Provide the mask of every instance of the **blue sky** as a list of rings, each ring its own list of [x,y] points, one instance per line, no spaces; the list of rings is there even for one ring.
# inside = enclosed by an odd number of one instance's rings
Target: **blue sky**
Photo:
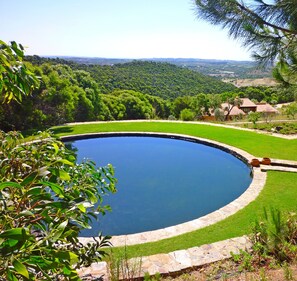
[[[250,55],[248,51],[240,46],[240,42],[236,42],[228,37],[227,32],[216,26],[213,26],[195,17],[193,0],[50,0],[0,0],[1,19],[2,27],[0,31],[0,39],[6,42],[14,40],[28,47],[26,54],[61,56],[73,56],[123,58],[189,58],[243,60],[250,60]]]

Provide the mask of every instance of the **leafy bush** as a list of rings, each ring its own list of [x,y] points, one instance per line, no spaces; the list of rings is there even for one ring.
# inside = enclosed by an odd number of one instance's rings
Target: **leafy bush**
[[[214,111],[214,115],[216,120],[219,121],[224,121],[225,118],[224,113],[220,108],[216,108]]]
[[[256,112],[249,112],[248,117],[248,121],[252,122],[254,127],[256,127],[256,123],[260,118],[260,113]]]
[[[253,249],[256,255],[261,259],[265,258],[269,256],[275,259],[278,263],[289,262],[297,258],[297,217],[296,213],[290,213],[286,215],[280,214],[282,213],[278,210],[271,209],[270,214],[268,214],[265,209],[264,215],[264,219],[261,221],[257,221],[253,230],[252,241],[254,245]]]
[[[288,118],[296,119],[295,118],[295,117],[297,114],[297,102],[294,102],[290,104],[283,108],[284,113],[286,114]]]
[[[180,116],[181,120],[186,121],[193,121],[195,117],[195,113],[191,110],[187,108],[185,109],[184,109],[180,112]]]
[[[246,252],[248,251],[240,250],[239,254],[234,254],[232,251],[231,254],[233,261],[239,265],[238,269],[240,272],[245,271],[254,271],[253,261],[253,257],[250,253]]]
[[[258,123],[257,125],[257,129],[266,131],[270,132],[274,132],[284,134],[296,134],[297,132],[297,123],[291,122],[284,122],[278,123],[272,122],[274,123]]]
[[[94,242],[84,245],[80,243],[78,237],[81,230],[90,227],[91,218],[97,218],[97,215],[106,211],[109,206],[102,206],[102,200],[105,193],[116,192],[112,166],[97,169],[93,162],[85,162],[81,164],[75,164],[75,156],[66,149],[63,143],[53,138],[47,132],[39,136],[38,140],[25,144],[21,134],[15,132],[5,133],[0,131],[0,251],[1,255],[0,264],[0,280],[80,280],[75,270],[100,260],[104,254],[102,247],[109,245],[108,237],[103,237],[98,233],[98,238],[94,238]]]

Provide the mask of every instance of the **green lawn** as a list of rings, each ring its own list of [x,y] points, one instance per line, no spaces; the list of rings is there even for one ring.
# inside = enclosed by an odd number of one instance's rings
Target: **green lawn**
[[[272,207],[286,211],[297,211],[297,173],[272,172],[268,172],[268,178],[265,187],[257,199],[235,214],[224,220],[211,226],[186,234],[152,243],[131,246],[126,249],[130,257],[135,256],[142,256],[160,253],[170,252],[175,250],[188,248],[250,233],[255,218],[262,215],[264,207],[268,209]],[[287,140],[260,134],[232,129],[196,124],[182,123],[138,122],[126,122],[122,123],[107,123],[56,127],[51,129],[59,136],[85,133],[104,132],[133,131],[167,132],[191,135],[210,139],[222,142],[242,149],[256,156],[260,157],[264,156],[274,158],[292,160],[297,160],[297,140]],[[122,249],[115,249],[116,253]]]
[[[58,136],[66,135],[87,133],[102,132],[136,131],[159,132],[186,134],[218,141],[224,143],[240,148],[258,157],[266,157],[291,160],[297,160],[297,139],[293,140],[288,140],[265,135],[247,131],[241,131],[234,129],[197,124],[162,122],[111,122],[109,123],[91,124],[56,127],[51,128]]]

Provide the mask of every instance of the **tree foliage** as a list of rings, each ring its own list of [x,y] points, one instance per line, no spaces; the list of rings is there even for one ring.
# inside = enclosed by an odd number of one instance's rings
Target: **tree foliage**
[[[82,266],[88,266],[93,262],[100,260],[104,253],[100,247],[109,246],[108,237],[103,237],[98,232],[98,237],[94,239],[94,243],[86,245],[81,244],[78,239],[80,230],[90,227],[91,218],[98,218],[98,214],[104,213],[108,206],[102,206],[102,199],[106,193],[115,192],[115,181],[113,177],[113,170],[111,166],[101,168],[97,168],[93,162],[85,162],[81,164],[75,164],[75,156],[64,148],[64,144],[46,134],[39,136],[39,140],[24,144],[21,134],[14,132],[6,133],[0,132],[0,251],[1,256],[0,263],[0,280],[79,280],[76,270]]]
[[[183,109],[180,113],[180,119],[184,121],[193,121],[195,117],[195,113],[191,110],[187,108]]]
[[[253,111],[249,112],[248,117],[248,121],[252,122],[254,126],[255,128],[256,126],[256,122],[258,122],[258,120],[259,120],[261,116],[259,112],[251,112]]]
[[[12,100],[9,104],[4,101],[4,96],[0,97],[0,129],[5,131],[14,130],[27,130],[32,128],[42,130],[51,126],[71,122],[79,122],[101,120],[155,119],[168,119],[170,115],[180,119],[180,112],[187,108],[195,113],[195,119],[200,119],[204,115],[210,114],[210,109],[218,108],[221,103],[237,96],[254,99],[259,102],[264,101],[275,104],[293,101],[296,90],[292,87],[283,88],[249,87],[237,89],[232,86],[232,91],[220,86],[220,90],[226,90],[220,94],[215,94],[216,91],[209,93],[199,91],[200,87],[193,86],[188,95],[183,85],[179,86],[180,91],[177,98],[171,99],[166,95],[171,91],[169,85],[178,86],[181,68],[161,63],[148,63],[135,66],[135,62],[121,68],[125,83],[117,85],[124,89],[114,89],[105,93],[107,85],[111,85],[109,81],[118,81],[116,77],[111,76],[110,70],[116,66],[103,68],[108,72],[99,75],[106,75],[104,87],[103,82],[96,78],[93,72],[98,67],[79,66],[75,64],[60,64],[61,60],[50,60],[36,59],[33,65],[27,61],[26,66],[28,71],[40,77],[42,82],[39,88],[32,91],[31,95],[22,97],[22,103]],[[131,90],[137,83],[148,86],[151,78],[155,76],[156,81],[162,81],[163,88],[156,88],[151,92],[157,91],[159,96],[150,94],[137,90]],[[173,70],[176,71],[176,82],[174,82]],[[136,70],[140,71],[141,75],[137,76]],[[132,79],[128,77],[130,72]]]
[[[192,70],[174,65],[169,63],[142,61],[135,61],[123,64],[107,65],[89,65],[79,64],[58,59],[52,60],[31,57],[30,61],[40,65],[44,61],[54,64],[69,64],[73,70],[83,70],[90,73],[92,77],[98,84],[101,93],[106,94],[110,93],[118,89],[125,90],[131,90],[171,100],[179,96],[190,95],[194,95],[198,93],[219,93],[234,90],[235,86],[223,82],[219,80]]]
[[[2,124],[1,128],[6,131],[14,129],[19,130],[24,130],[30,128],[42,129],[53,125],[76,121],[83,121],[100,120],[100,115],[102,112],[103,105],[97,83],[91,78],[89,73],[81,71],[73,71],[68,65],[55,65],[47,63],[40,66],[33,66],[29,64],[27,66],[32,72],[41,77],[42,81],[40,88],[34,90],[30,96],[24,96],[21,104],[14,101],[8,104],[4,102],[0,108],[0,119]]]
[[[269,1],[257,0],[248,1],[228,0],[195,0],[197,14],[199,18],[205,19],[213,24],[220,25],[228,30],[231,37],[241,39],[244,46],[248,47],[254,50],[253,57],[261,64],[273,63],[277,60],[277,65],[274,72],[276,78],[287,84],[297,84],[297,18],[296,1],[286,0]]]
[[[22,101],[22,97],[31,93],[34,88],[38,87],[39,81],[37,77],[32,74],[23,62],[24,54],[24,49],[22,45],[12,41],[9,45],[0,40],[0,96],[4,101],[9,102],[12,100],[15,100],[19,102]]]
[[[42,133],[29,142],[24,140],[21,134],[15,131],[6,133],[0,130],[0,280],[16,281],[21,280],[80,280],[76,270],[83,266],[88,266],[92,263],[100,260],[105,253],[102,248],[110,245],[108,237],[103,237],[99,232],[97,238],[93,238],[93,243],[81,244],[78,238],[81,230],[90,227],[91,219],[97,219],[110,207],[102,205],[103,196],[108,193],[116,191],[112,165],[98,169],[94,162],[87,161],[77,165],[73,154],[65,148],[64,144],[46,133]],[[30,64],[28,69],[22,62],[23,54],[23,47],[12,42],[10,47],[0,40],[0,89],[2,104],[7,109],[12,109],[13,100],[18,102],[13,105],[27,113],[31,110],[41,118],[47,118],[42,109],[34,106],[47,102],[44,106],[51,106],[62,111],[66,117],[76,111],[78,104],[81,115],[87,116],[86,109],[94,108],[93,104],[86,98],[87,91],[83,91],[77,83],[73,83],[70,68],[57,66],[53,71],[49,65],[45,65],[43,69],[34,69]],[[45,74],[43,86],[29,98],[28,95],[37,85],[38,80],[29,67],[40,74]],[[78,73],[85,84],[88,77],[86,73]],[[94,90],[87,93],[94,95]],[[25,117],[18,113],[18,118]],[[23,98],[24,104],[19,103]],[[5,114],[3,109],[0,113]]]
[[[297,102],[294,102],[288,105],[283,108],[283,111],[288,117],[289,118],[295,119],[295,117],[297,114]]]

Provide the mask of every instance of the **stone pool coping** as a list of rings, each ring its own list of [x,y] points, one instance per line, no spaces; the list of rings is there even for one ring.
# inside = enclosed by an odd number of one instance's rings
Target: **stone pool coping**
[[[180,224],[156,230],[132,234],[115,236],[110,239],[113,246],[125,246],[153,242],[187,233],[193,231],[197,230],[216,223],[234,214],[246,206],[256,198],[264,187],[266,180],[266,173],[259,168],[253,167],[253,180],[245,192],[241,196],[217,210],[206,215],[190,221]],[[181,134],[166,133],[146,132],[106,132],[102,133],[95,133],[75,135],[61,137],[62,140],[67,141],[107,136],[145,136],[175,138],[184,140],[193,141],[214,147],[230,153],[241,160],[248,164],[255,157],[245,151],[232,146],[208,139]],[[80,242],[84,244],[93,241],[92,237],[79,237]]]
[[[194,247],[184,250],[180,250],[168,253],[164,253],[129,259],[125,261],[131,268],[135,268],[135,275],[128,280],[143,280],[143,277],[147,274],[152,276],[158,273],[164,276],[174,276],[188,270],[194,270],[205,265],[231,258],[233,254],[240,254],[240,251],[250,251],[252,244],[250,240],[247,236],[242,236],[228,239],[210,244],[205,244],[198,247]],[[98,280],[95,278],[102,278],[99,280],[106,281],[111,280],[111,271],[110,264],[106,262],[97,262],[88,267],[79,269],[78,272],[79,276],[86,278],[83,280]],[[127,274],[124,270],[118,269],[119,280],[127,280]]]

